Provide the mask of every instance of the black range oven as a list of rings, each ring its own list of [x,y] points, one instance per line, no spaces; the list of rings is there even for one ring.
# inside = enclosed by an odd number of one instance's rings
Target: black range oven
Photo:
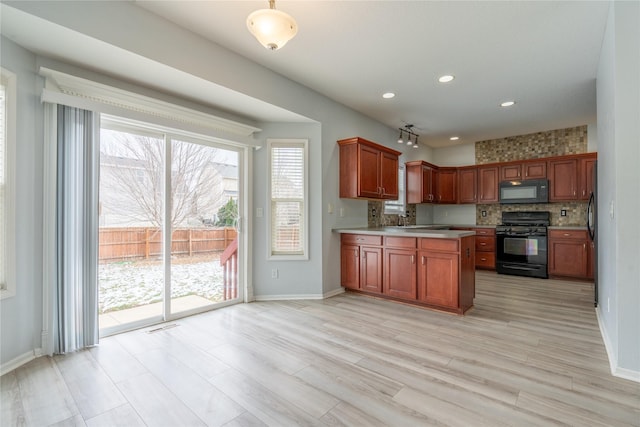
[[[496,269],[497,273],[542,278],[548,278],[547,235],[547,228],[550,223],[550,212],[502,212],[502,224],[496,227]]]

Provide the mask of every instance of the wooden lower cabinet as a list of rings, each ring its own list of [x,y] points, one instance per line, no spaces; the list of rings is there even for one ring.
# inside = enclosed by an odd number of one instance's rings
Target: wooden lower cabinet
[[[342,286],[351,290],[369,293],[461,314],[473,306],[473,299],[475,295],[475,275],[474,270],[475,258],[474,235],[455,239],[361,235],[344,233],[341,238],[341,274]]]
[[[458,284],[459,280],[458,271],[459,258],[458,254],[452,253],[445,253],[430,251],[418,251],[419,260],[418,271],[419,295],[419,300],[434,305],[450,308],[456,308],[458,304]]]
[[[391,248],[384,248],[384,294],[394,297],[412,300],[417,299],[416,258],[416,250]]]
[[[368,292],[381,293],[383,289],[382,286],[383,282],[382,271],[383,264],[382,255],[382,248],[368,247],[364,246],[360,248],[361,258],[360,283],[360,289]]]
[[[568,230],[557,229],[549,231],[548,237],[549,275],[554,276],[570,277],[581,279],[593,279],[593,268],[591,259],[592,255],[591,242],[588,237],[587,232],[582,230]]]
[[[342,243],[341,248],[341,285],[350,289],[360,289],[360,246],[356,245]]]

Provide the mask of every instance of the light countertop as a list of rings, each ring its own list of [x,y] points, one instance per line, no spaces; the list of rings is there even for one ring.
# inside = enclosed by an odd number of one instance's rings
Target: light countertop
[[[430,238],[447,238],[452,239],[475,235],[475,231],[461,230],[451,230],[437,229],[445,226],[439,225],[425,225],[419,226],[411,225],[413,226],[397,227],[392,226],[382,227],[366,227],[344,228],[332,229],[335,233],[362,234],[390,236],[415,237]]]

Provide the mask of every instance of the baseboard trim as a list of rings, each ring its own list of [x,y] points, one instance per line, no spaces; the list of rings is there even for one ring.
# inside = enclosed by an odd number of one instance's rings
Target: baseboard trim
[[[296,300],[319,300],[326,299],[345,292],[344,288],[340,287],[340,288],[321,294],[294,294],[272,295],[254,295],[254,301],[273,301]]]
[[[16,369],[40,356],[42,352],[41,349],[34,349],[19,356],[5,363],[0,366],[0,376],[4,375]]]
[[[604,325],[600,314],[600,310],[596,307],[596,316],[607,354],[610,366],[610,371],[613,376],[629,380],[640,383],[640,372],[624,368],[619,367],[617,363],[617,355],[614,353],[612,344]]]

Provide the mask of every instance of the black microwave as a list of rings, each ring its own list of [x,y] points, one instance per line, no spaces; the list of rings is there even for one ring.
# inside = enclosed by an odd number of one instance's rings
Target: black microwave
[[[549,187],[549,182],[545,179],[533,179],[529,180],[522,180],[502,181],[499,185],[499,197],[500,203],[504,204],[533,203],[548,203],[549,199],[548,191]]]

